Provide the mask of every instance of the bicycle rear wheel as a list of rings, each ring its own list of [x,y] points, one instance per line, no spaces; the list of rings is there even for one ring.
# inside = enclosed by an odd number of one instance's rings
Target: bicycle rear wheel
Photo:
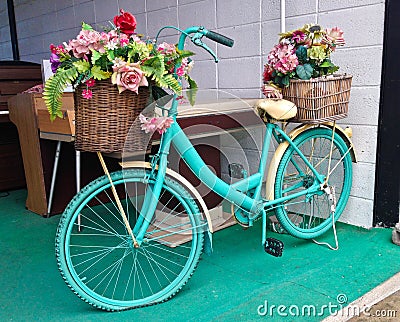
[[[293,236],[306,239],[314,238],[324,233],[332,227],[333,222],[339,218],[343,211],[349,198],[352,182],[352,160],[346,143],[336,132],[333,141],[329,180],[327,184],[333,190],[336,197],[336,209],[333,219],[331,208],[332,202],[327,194],[321,190],[312,195],[304,195],[287,201],[275,209],[279,221],[285,230]],[[281,159],[277,172],[275,184],[275,198],[284,197],[302,191],[315,183],[316,178],[309,168],[292,146],[288,146]],[[332,139],[332,130],[324,127],[317,127],[304,132],[294,139],[294,143],[318,172],[327,178]]]
[[[171,178],[166,178],[157,206],[156,212],[146,233],[145,238],[139,248],[135,248],[124,224],[113,196],[108,178],[104,176],[94,181],[84,188],[70,203],[63,214],[58,227],[56,241],[56,254],[59,268],[63,277],[68,285],[79,297],[92,305],[102,309],[115,311],[158,303],[167,300],[180,290],[191,276],[196,267],[203,248],[204,234],[207,224],[202,220],[198,207],[187,191],[177,182]],[[111,177],[132,228],[138,220],[147,186],[150,182],[148,172],[140,168],[112,173]]]

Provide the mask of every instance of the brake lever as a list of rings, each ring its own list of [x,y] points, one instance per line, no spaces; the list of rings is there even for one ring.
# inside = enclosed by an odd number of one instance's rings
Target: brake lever
[[[200,33],[195,33],[191,38],[192,42],[196,45],[203,48],[204,49],[213,57],[215,62],[218,63],[219,60],[215,53],[204,43],[203,43],[201,39],[204,35]]]

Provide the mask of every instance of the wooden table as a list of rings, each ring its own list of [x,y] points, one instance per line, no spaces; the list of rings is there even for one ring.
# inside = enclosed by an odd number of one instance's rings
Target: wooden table
[[[62,134],[51,132],[39,131],[37,106],[43,103],[38,98],[38,94],[21,94],[10,100],[10,118],[17,126],[21,143],[21,147],[24,163],[28,194],[26,202],[26,207],[33,212],[43,216],[61,213],[76,192],[76,178],[82,182],[77,185],[85,185],[97,177],[103,174],[99,163],[96,154],[85,152],[79,155],[81,167],[79,171],[76,155],[73,144],[64,144],[60,152],[61,142],[73,143],[75,137],[71,134]],[[188,105],[181,105],[178,120],[182,128],[186,129],[188,136],[193,140],[200,155],[206,156],[207,164],[213,167],[219,176],[221,175],[219,150],[213,150],[208,146],[196,145],[196,140],[208,136],[215,140],[215,145],[218,146],[218,135],[227,130],[232,131],[240,130],[240,125],[253,126],[257,121],[251,107],[255,100],[245,100],[234,104],[229,100],[217,103],[207,102],[195,109]],[[179,165],[179,172],[184,174],[197,188],[201,184],[182,161]],[[111,172],[120,169],[118,162],[120,155],[108,155],[107,162]],[[211,208],[220,203],[221,199],[213,194],[208,194],[205,198],[207,206]],[[54,162],[56,154],[61,152],[61,157],[57,159],[59,169],[53,186],[52,183],[54,177]],[[54,189],[53,204],[49,212],[50,192]],[[157,152],[157,137],[153,143],[152,153]],[[219,128],[221,132],[209,130],[210,126],[214,128]],[[241,119],[245,124],[238,124],[237,117]]]

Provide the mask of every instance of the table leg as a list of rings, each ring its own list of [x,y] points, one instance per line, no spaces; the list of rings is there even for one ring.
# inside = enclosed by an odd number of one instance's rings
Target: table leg
[[[58,141],[57,144],[55,155],[53,170],[51,182],[49,199],[48,201],[47,216],[51,215],[50,214],[53,198],[54,193],[54,189],[57,171],[60,154],[61,145],[61,141]]]

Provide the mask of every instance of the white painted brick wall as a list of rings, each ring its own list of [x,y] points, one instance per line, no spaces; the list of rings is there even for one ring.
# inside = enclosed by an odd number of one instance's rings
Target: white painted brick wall
[[[170,24],[185,28],[193,24],[202,25],[227,35],[235,39],[235,47],[231,49],[210,42],[211,48],[215,49],[221,59],[219,64],[215,65],[206,53],[201,52],[195,57],[196,61],[192,76],[196,79],[201,88],[217,88],[234,94],[240,97],[260,97],[260,90],[262,69],[269,51],[276,42],[280,26],[280,0],[121,0],[115,1],[103,0],[14,0],[15,6],[21,60],[38,62],[49,57],[48,47],[52,42],[56,44],[72,38],[78,33],[81,20],[98,25],[104,25],[122,8],[135,14],[138,21],[138,32],[154,37],[159,27]],[[317,22],[326,27],[340,26],[345,32],[346,46],[337,50],[333,57],[334,62],[341,66],[341,71],[354,74],[349,117],[339,123],[344,126],[350,125],[353,129],[354,141],[359,161],[354,167],[354,182],[350,200],[341,220],[360,226],[371,227],[372,223],[373,197],[381,71],[384,13],[384,0],[287,0],[287,12],[286,30],[299,27],[306,23]],[[10,52],[8,40],[3,41],[4,26],[0,24],[0,59],[9,59]],[[163,34],[166,41],[175,41],[174,31],[169,31]],[[249,148],[249,160],[254,163],[258,160],[256,153]],[[0,6],[0,18],[3,12]],[[233,148],[227,146],[227,151]]]

